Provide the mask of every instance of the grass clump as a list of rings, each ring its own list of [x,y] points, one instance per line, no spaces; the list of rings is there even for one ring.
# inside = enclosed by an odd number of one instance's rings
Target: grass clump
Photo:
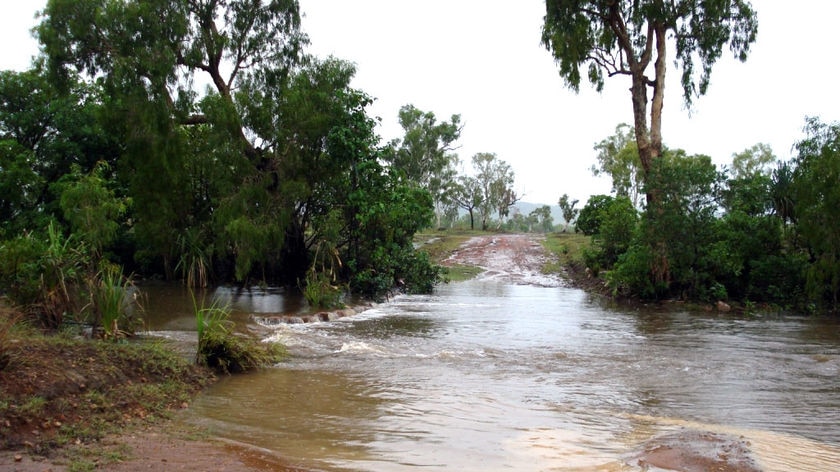
[[[133,305],[137,305],[136,292],[132,278],[123,275],[121,267],[111,264],[104,264],[102,269],[93,277],[89,279],[88,283],[91,302],[89,306],[92,324],[102,330],[102,337],[109,339],[117,339],[125,337],[132,333],[136,320],[131,315]]]
[[[312,307],[325,309],[342,308],[343,304],[341,301],[343,293],[340,287],[334,285],[328,273],[309,270],[306,276],[305,283],[302,288],[302,293],[308,304]]]
[[[193,295],[193,299],[198,335],[198,345],[196,355],[196,363],[210,368],[222,374],[241,373],[258,368],[272,365],[282,360],[285,356],[285,349],[277,343],[264,343],[251,337],[245,336],[234,332],[233,323],[230,319],[230,308],[215,301],[208,307],[198,305]]]

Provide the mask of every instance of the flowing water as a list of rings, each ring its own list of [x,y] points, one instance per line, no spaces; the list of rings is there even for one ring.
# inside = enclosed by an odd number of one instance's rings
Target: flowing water
[[[286,344],[293,356],[285,363],[258,373],[224,378],[192,404],[188,420],[207,427],[222,438],[274,452],[296,464],[316,470],[411,471],[415,470],[510,471],[594,471],[661,470],[638,462],[639,453],[661,438],[689,430],[735,438],[746,445],[759,471],[840,471],[840,324],[836,320],[787,317],[745,317],[657,308],[609,308],[580,291],[553,284],[519,285],[489,277],[443,286],[430,296],[400,296],[356,316],[333,322],[279,326],[269,340]],[[302,308],[281,294],[224,292],[244,321],[246,312],[296,311]],[[153,328],[171,333],[183,329],[176,315],[169,325],[159,320]]]

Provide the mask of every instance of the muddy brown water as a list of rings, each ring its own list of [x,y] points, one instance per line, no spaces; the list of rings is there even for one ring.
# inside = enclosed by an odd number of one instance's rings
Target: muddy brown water
[[[193,404],[185,421],[206,427],[221,438],[277,453],[293,463],[317,470],[404,471],[420,470],[515,471],[759,470],[772,471],[840,471],[840,323],[832,319],[796,317],[749,317],[651,307],[630,309],[603,305],[600,301],[556,281],[501,277],[493,271],[475,280],[442,286],[431,296],[399,296],[360,314],[334,322],[278,326],[267,341],[286,343],[292,355],[290,361],[258,373],[222,379]],[[242,293],[221,289],[219,296],[228,296],[244,324],[250,312],[304,311],[300,302],[278,291]],[[170,305],[167,316],[151,317],[150,328],[165,336],[192,336],[189,317],[174,316]],[[731,468],[710,469],[709,464],[741,455]],[[683,461],[688,454],[709,458],[712,462]],[[170,292],[171,306],[179,298]],[[178,303],[190,308],[189,298]]]

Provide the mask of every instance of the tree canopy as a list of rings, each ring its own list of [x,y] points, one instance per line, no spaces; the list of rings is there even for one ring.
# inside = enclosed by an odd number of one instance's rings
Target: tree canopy
[[[366,113],[372,97],[350,86],[356,67],[337,58],[316,59],[303,53],[308,40],[300,28],[300,8],[295,0],[243,1],[48,0],[36,32],[44,51],[37,68],[24,73],[3,72],[0,76],[0,216],[0,238],[22,231],[33,238],[16,242],[14,252],[35,254],[48,224],[54,241],[82,241],[87,261],[117,262],[143,274],[182,279],[190,285],[204,286],[214,281],[271,282],[331,292],[337,284],[376,297],[398,284],[409,291],[428,291],[439,279],[439,270],[412,247],[413,233],[429,224],[434,211],[429,189],[416,185],[397,169],[383,164],[389,154],[374,131],[376,121]],[[405,126],[431,124],[410,143],[429,144],[429,152],[442,151],[427,175],[438,173],[440,161],[449,159],[446,149],[458,134],[457,122],[437,124],[425,114],[405,109]],[[21,279],[20,265],[16,262],[0,269],[0,278]],[[440,139],[434,147],[423,133]]]
[[[561,77],[570,88],[577,91],[584,76],[600,91],[607,77],[626,76],[630,77],[635,135],[642,166],[646,174],[650,172],[653,160],[662,153],[661,125],[669,42],[673,42],[676,67],[680,69],[683,98],[688,106],[694,98],[705,94],[709,85],[712,68],[727,46],[738,60],[745,61],[757,33],[757,17],[749,1],[740,0],[718,0],[706,1],[690,0],[668,1],[658,0],[610,1],[546,0],[546,11],[542,32],[542,42],[556,60]],[[649,89],[652,96],[649,103]]]

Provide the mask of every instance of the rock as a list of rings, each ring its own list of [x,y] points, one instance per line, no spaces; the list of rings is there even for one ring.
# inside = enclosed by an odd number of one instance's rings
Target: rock
[[[17,462],[21,462],[23,458],[23,456],[19,454],[16,454],[14,457],[14,461]]]

